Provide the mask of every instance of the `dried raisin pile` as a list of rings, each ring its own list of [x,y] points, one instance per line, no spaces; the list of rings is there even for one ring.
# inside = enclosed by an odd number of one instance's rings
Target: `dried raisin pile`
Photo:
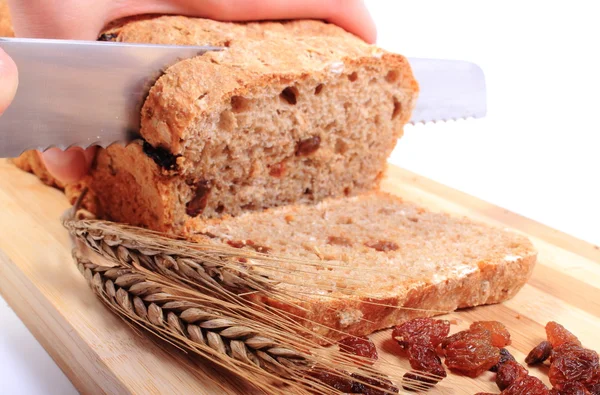
[[[543,341],[531,350],[524,361],[529,365],[532,365],[542,363],[551,356],[552,348],[552,344],[548,341]]]
[[[358,356],[357,361],[361,363],[373,364],[378,359],[378,355],[377,350],[375,345],[369,338],[365,337],[348,337],[338,342],[341,351],[350,354]]]
[[[581,343],[577,337],[561,325],[553,321],[547,323],[545,328],[548,340],[554,348],[559,346],[564,343],[574,343],[581,346]]]
[[[496,377],[496,383],[501,391],[507,388],[517,381],[522,379],[529,374],[527,369],[526,369],[516,361],[507,361],[499,366]]]
[[[392,332],[392,338],[396,340],[401,347],[406,350],[411,343],[424,345],[428,345],[434,348],[449,334],[450,328],[450,322],[446,320],[440,320],[429,318],[416,318],[395,327]]]
[[[501,323],[497,321],[478,321],[470,324],[470,331],[480,331],[485,330],[490,331],[492,339],[491,340],[493,345],[500,348],[511,344],[510,334],[506,327]]]
[[[473,378],[478,376],[492,367],[497,364],[500,358],[500,353],[499,348],[493,346],[489,340],[476,337],[467,337],[448,343],[444,350],[446,358],[444,363],[453,371],[458,372]]]

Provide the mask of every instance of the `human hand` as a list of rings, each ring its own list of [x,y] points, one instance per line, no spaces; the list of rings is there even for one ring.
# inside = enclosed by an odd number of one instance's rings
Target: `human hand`
[[[15,64],[8,54],[0,48],[0,115],[5,111],[12,101],[15,95],[18,84],[18,72]]]
[[[374,24],[362,0],[96,0],[91,2],[78,0],[9,0],[13,23],[17,37],[94,40],[107,23],[128,16],[144,14],[173,14],[202,17],[216,20],[237,21],[292,19],[322,19],[338,25],[371,43],[377,38]],[[51,149],[40,155],[48,170],[54,177],[63,182],[75,182],[86,174],[93,159],[95,148],[84,150],[78,147],[65,151]]]

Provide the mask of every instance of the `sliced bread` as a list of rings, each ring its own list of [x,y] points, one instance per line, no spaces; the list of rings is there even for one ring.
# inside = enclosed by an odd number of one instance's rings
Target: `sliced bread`
[[[171,44],[221,45],[226,49],[182,61],[167,69],[152,88],[142,110],[141,141],[129,148],[115,147],[100,151],[89,185],[98,202],[99,213],[106,218],[163,231],[182,233],[199,225],[206,218],[232,215],[290,204],[311,204],[328,197],[353,196],[376,188],[384,174],[387,159],[409,119],[417,97],[418,88],[407,59],[367,44],[336,26],[316,21],[229,23],[175,16],[139,18],[116,24],[100,36],[102,40]]]
[[[254,296],[262,302],[277,306],[301,317],[304,323],[321,335],[334,340],[349,335],[365,335],[394,325],[413,317],[439,314],[461,308],[501,302],[514,296],[530,277],[537,255],[529,240],[517,234],[446,214],[429,211],[387,193],[376,192],[357,197],[326,200],[316,205],[291,206],[207,222],[193,239],[199,242],[212,242],[290,258],[290,263],[282,262],[277,271],[267,273],[270,277],[281,280],[279,289],[298,298],[297,306],[286,305],[267,296]],[[314,266],[298,265],[297,258],[320,262]]]

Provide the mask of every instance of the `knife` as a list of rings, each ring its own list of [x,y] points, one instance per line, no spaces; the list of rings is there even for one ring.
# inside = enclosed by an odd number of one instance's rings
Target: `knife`
[[[219,51],[225,48],[206,46],[181,46],[84,41],[0,38],[0,47],[12,57],[19,69],[19,87],[13,102],[0,118],[0,157],[16,157],[26,150],[35,149],[43,151],[53,147],[64,149],[73,146],[87,147],[92,145],[107,146],[117,142],[126,143],[137,137],[141,108],[150,88],[166,68],[180,60],[200,55],[209,51]],[[482,70],[474,64],[462,61],[408,58],[420,88],[420,94],[410,122],[415,123],[484,116],[486,112],[485,80]]]

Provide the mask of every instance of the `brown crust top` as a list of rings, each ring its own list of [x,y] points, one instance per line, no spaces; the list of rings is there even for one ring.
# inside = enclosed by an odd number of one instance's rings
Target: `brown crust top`
[[[198,18],[189,18],[174,16],[164,16],[155,18],[143,18],[110,29],[105,32],[118,41],[169,44],[186,44],[226,46],[224,51],[210,52],[198,57],[182,61],[167,69],[151,90],[142,111],[141,135],[153,146],[161,146],[176,154],[183,154],[191,139],[200,140],[211,137],[199,134],[196,128],[230,101],[233,96],[263,95],[270,89],[279,89],[287,83],[311,78],[326,80],[339,74],[341,68],[348,70],[361,67],[395,70],[403,77],[399,79],[400,88],[416,96],[418,87],[406,58],[367,44],[336,26],[312,20],[288,22],[234,23],[219,22]],[[399,119],[397,123],[405,123],[409,119]],[[408,109],[404,113],[408,116],[412,112]]]

